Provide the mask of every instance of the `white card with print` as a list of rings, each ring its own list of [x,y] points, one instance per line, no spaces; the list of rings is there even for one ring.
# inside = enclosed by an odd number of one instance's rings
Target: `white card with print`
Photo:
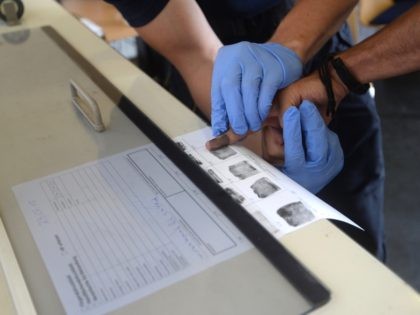
[[[208,151],[205,147],[205,143],[212,138],[210,127],[203,129],[175,138],[176,143],[190,158],[202,168],[222,187],[258,221],[270,232],[276,237],[280,237],[320,219],[332,219],[342,221],[361,228],[351,220],[330,206],[289,178],[277,169],[257,156],[252,152],[239,145],[233,145],[214,151]]]

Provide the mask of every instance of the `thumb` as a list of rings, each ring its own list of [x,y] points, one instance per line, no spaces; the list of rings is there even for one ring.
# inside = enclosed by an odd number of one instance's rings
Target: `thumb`
[[[279,109],[277,105],[275,104],[274,103],[271,107],[267,117],[263,123],[263,127],[266,126],[270,126],[276,128],[280,128],[279,119]]]
[[[278,91],[274,99],[273,104],[275,104],[277,108],[277,116],[281,127],[284,128],[284,122],[283,117],[285,113],[289,108],[293,106],[297,107],[301,104],[302,100],[302,97],[300,93],[291,85],[291,86],[285,89]]]
[[[225,133],[221,135],[206,142],[206,148],[211,151],[219,149],[228,145],[234,144],[235,143],[243,139],[247,136],[247,134],[243,135],[239,135],[235,134],[231,129]]]

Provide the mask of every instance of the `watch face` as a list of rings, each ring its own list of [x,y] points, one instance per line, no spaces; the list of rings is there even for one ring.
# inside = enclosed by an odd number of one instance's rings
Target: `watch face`
[[[26,29],[24,30],[8,33],[2,34],[3,39],[8,43],[16,45],[24,43],[30,36],[30,30]]]

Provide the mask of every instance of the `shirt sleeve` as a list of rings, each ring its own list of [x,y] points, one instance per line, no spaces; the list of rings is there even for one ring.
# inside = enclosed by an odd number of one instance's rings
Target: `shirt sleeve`
[[[103,0],[113,5],[118,9],[129,24],[133,27],[140,27],[145,25],[154,19],[163,9],[169,0]]]

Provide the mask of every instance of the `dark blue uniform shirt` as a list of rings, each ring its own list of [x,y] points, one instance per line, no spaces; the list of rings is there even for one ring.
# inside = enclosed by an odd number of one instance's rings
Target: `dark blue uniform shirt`
[[[283,0],[199,0],[197,2],[207,17],[251,17],[271,8]],[[111,3],[120,11],[131,26],[136,27],[145,25],[156,17],[170,0],[104,0],[107,2]]]

